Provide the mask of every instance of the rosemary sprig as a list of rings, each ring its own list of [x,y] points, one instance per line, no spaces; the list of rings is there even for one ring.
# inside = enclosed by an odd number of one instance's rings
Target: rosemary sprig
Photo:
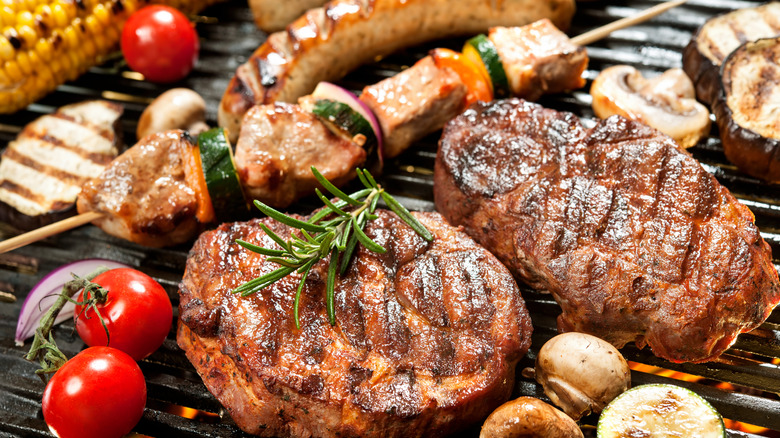
[[[418,234],[429,242],[434,236],[404,207],[381,187],[367,170],[357,169],[357,176],[366,188],[350,194],[343,192],[324,177],[316,168],[312,167],[312,172],[319,183],[338,200],[333,201],[324,195],[319,189],[315,190],[318,197],[323,201],[324,207],[306,221],[295,219],[259,201],[254,201],[255,206],[268,216],[295,229],[289,240],[285,240],[265,225],[261,225],[263,231],[283,249],[266,248],[238,239],[238,244],[251,251],[267,256],[267,260],[281,265],[277,269],[238,286],[232,291],[246,296],[253,294],[295,272],[304,274],[296,291],[294,303],[294,315],[296,327],[300,330],[299,307],[300,296],[312,265],[329,256],[328,276],[326,282],[326,307],[328,319],[331,325],[335,325],[335,307],[334,303],[336,275],[344,275],[358,243],[375,252],[384,253],[386,249],[366,235],[363,230],[367,222],[377,217],[374,213],[380,199]]]

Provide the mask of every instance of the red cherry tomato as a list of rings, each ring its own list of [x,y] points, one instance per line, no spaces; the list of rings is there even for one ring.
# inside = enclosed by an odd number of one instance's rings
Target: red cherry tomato
[[[130,268],[118,268],[102,273],[92,280],[108,291],[106,301],[96,306],[100,313],[100,318],[93,308],[77,305],[74,316],[77,332],[88,346],[110,346],[121,350],[138,360],[150,355],[160,346],[167,336],[172,324],[172,307],[169,297],[160,284],[146,274]],[[100,320],[101,316],[110,334],[107,340],[106,331]],[[83,291],[79,293],[78,302],[84,302]]]
[[[52,377],[45,388],[42,403],[44,419],[54,434],[61,438],[117,438],[129,433],[142,417],[146,400],[146,386],[143,374],[138,365],[130,356],[116,349],[108,347],[90,347],[66,362]]]
[[[179,80],[187,76],[197,61],[199,48],[198,36],[189,20],[179,11],[170,7],[161,5],[153,5],[142,8],[129,17],[123,29],[121,39],[121,48],[125,58],[132,69],[144,75],[146,79],[155,82],[171,82]]]

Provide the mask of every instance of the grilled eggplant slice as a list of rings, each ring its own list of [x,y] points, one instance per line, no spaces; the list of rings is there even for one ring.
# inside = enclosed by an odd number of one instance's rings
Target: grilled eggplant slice
[[[683,69],[694,82],[698,99],[707,104],[711,104],[718,96],[720,83],[719,76],[721,66],[724,59],[734,50],[742,44],[762,38],[774,37],[780,34],[780,2],[773,2],[753,8],[740,9],[729,13],[717,16],[709,20],[699,28],[683,52]]]
[[[68,105],[51,114],[42,116],[31,122],[3,152],[0,164],[0,220],[20,230],[34,229],[75,214],[75,201],[83,186],[88,180],[102,172],[103,168],[117,156],[121,143],[118,121],[123,111],[122,106],[106,101],[95,100]]]
[[[780,182],[780,119],[777,115],[777,110],[780,103],[780,37],[762,39],[742,45],[725,59],[721,71],[722,90],[713,107],[726,157],[744,172],[770,182]]]

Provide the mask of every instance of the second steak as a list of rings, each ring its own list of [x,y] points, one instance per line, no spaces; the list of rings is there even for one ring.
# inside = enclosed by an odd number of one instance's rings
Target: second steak
[[[756,228],[753,215],[690,156],[677,148],[672,140],[653,129],[616,116],[600,122],[588,131],[573,114],[554,111],[518,99],[475,105],[445,127],[435,165],[434,192],[437,209],[454,225],[459,225],[501,259],[517,277],[534,288],[551,292],[563,309],[558,321],[561,330],[586,332],[599,336],[620,347],[634,340],[640,347],[648,344],[656,355],[674,361],[704,362],[716,358],[732,344],[739,333],[754,329],[766,319],[780,298],[777,273],[771,261],[771,250]]]

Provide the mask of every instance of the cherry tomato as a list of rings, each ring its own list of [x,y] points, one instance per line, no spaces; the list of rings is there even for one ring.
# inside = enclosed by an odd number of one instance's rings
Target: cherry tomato
[[[192,69],[198,59],[199,43],[197,34],[192,24],[181,12],[168,6],[152,5],[140,9],[130,16],[123,29],[121,39],[121,48],[125,58],[132,69],[144,75],[146,79],[155,82],[172,82],[184,78]]]
[[[44,419],[53,433],[60,438],[117,438],[129,433],[142,417],[146,400],[146,386],[143,374],[136,362],[126,353],[110,347],[92,347],[84,350],[65,363],[51,378],[44,391],[42,405]]]
[[[106,302],[95,305],[100,313],[99,317],[93,308],[76,305],[74,318],[77,330],[81,338],[88,346],[110,346],[121,350],[138,360],[150,355],[160,346],[167,336],[172,324],[172,307],[169,297],[160,284],[144,273],[130,268],[119,268],[104,272],[92,280],[108,291]],[[83,291],[79,293],[78,302],[84,302]],[[107,340],[106,330],[101,323],[100,318],[105,322],[109,335]]]

